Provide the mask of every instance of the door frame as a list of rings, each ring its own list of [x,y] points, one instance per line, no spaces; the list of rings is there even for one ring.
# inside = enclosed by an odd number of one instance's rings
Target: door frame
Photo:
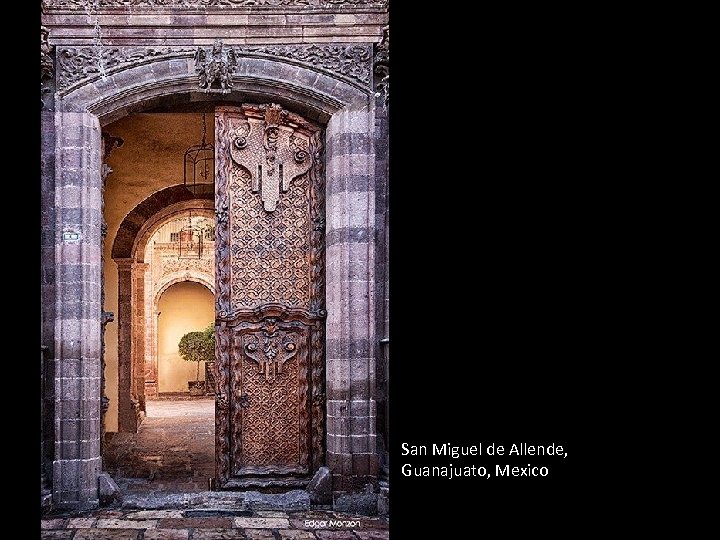
[[[100,440],[101,435],[100,362],[102,315],[101,296],[101,242],[103,215],[102,127],[132,113],[185,99],[200,101],[214,99],[200,90],[192,59],[194,51],[170,49],[155,56],[130,57],[103,75],[90,71],[80,79],[60,73],[65,82],[56,92],[52,146],[43,146],[43,158],[54,162],[55,299],[73,298],[73,302],[57,301],[54,308],[54,426],[76,426],[54,434],[52,493],[56,508],[92,508],[98,505],[98,477],[101,471]],[[271,100],[316,121],[325,128],[326,228],[326,394],[323,398],[327,413],[325,464],[331,469],[334,491],[358,489],[377,479],[375,384],[375,173],[382,168],[375,160],[375,100],[372,84],[371,61],[356,68],[366,70],[365,83],[354,83],[342,72],[287,58],[240,53],[232,91],[224,97],[227,103]],[[57,57],[79,55],[80,61],[94,62],[93,48],[56,46]]]

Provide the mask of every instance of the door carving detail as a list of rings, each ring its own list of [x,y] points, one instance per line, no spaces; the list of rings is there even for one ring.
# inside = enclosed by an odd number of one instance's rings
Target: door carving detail
[[[317,126],[275,104],[216,108],[216,336],[217,378],[216,411],[216,480],[219,487],[229,488],[256,485],[301,485],[324,461],[324,362],[325,356],[324,209],[323,131]]]

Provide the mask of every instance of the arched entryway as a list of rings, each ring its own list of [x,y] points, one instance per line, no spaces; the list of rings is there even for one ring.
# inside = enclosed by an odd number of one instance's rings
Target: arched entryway
[[[326,358],[326,393],[315,397],[327,416],[326,446],[322,462],[332,469],[334,490],[356,489],[376,479],[374,374],[375,370],[374,231],[374,100],[371,89],[310,66],[275,58],[250,57],[240,57],[232,91],[223,97],[225,103],[276,103],[325,127],[323,160],[327,182],[324,195],[327,203],[327,219],[316,224],[326,237],[326,278],[325,307],[327,311]],[[56,443],[53,494],[56,504],[77,507],[97,501],[97,477],[100,470],[99,448],[100,384],[99,372],[101,313],[100,291],[103,167],[101,127],[127,116],[130,112],[189,102],[213,102],[213,96],[197,91],[196,73],[182,52],[120,65],[99,77],[69,86],[57,94],[56,128],[58,132],[56,181],[57,227],[62,241],[57,248],[57,296],[81,290],[79,304],[57,304],[55,356],[59,369],[76,369],[80,377],[60,383],[54,411],[57,426],[72,419],[73,425],[84,422],[95,435]],[[123,261],[119,259],[118,280],[126,283],[129,289],[144,290],[144,283],[137,277],[138,261]],[[125,309],[141,326],[144,313],[122,304],[128,299],[118,296],[118,341],[132,331],[121,323]],[[119,385],[140,395],[143,379],[134,375],[128,380],[119,379]],[[79,191],[85,194],[82,214],[63,210],[75,207]],[[88,407],[78,412],[65,401],[81,398]],[[135,359],[145,340],[136,340]],[[144,220],[132,224],[138,232]],[[138,402],[135,412],[143,408]]]
[[[205,381],[205,362],[194,363],[183,360],[178,351],[178,345],[182,336],[189,332],[201,331],[214,324],[214,295],[207,287],[195,282],[183,280],[172,284],[160,291],[157,303],[157,391],[159,395],[188,393],[190,381]]]
[[[214,396],[210,393],[189,394],[189,381],[205,380],[205,363],[187,362],[179,356],[178,345],[180,338],[188,332],[199,331],[214,323],[214,292],[204,276],[188,278],[179,277],[162,279],[152,301],[157,324],[153,332],[157,342],[154,351],[154,394],[147,396],[143,421],[135,432],[108,433],[104,450],[104,464],[124,493],[140,494],[166,492],[181,493],[204,491],[208,489],[209,481],[214,475],[215,435]]]
[[[179,229],[185,220],[194,215],[194,219],[202,219],[212,228],[214,221],[212,193],[195,195],[182,185],[163,187],[163,183],[175,179],[169,174],[165,179],[160,172],[172,166],[173,153],[164,158],[153,151],[153,145],[160,143],[170,144],[178,134],[165,135],[157,132],[149,145],[135,140],[134,134],[171,120],[164,116],[145,115],[135,120],[128,118],[124,126],[114,126],[128,141],[112,159],[118,176],[109,178],[107,184],[108,199],[119,198],[133,178],[126,179],[122,174],[126,169],[154,179],[154,185],[160,188],[128,212],[118,227],[112,245],[111,255],[114,265],[105,264],[106,298],[112,309],[113,299],[117,299],[117,337],[115,342],[112,327],[106,338],[106,365],[110,373],[108,379],[110,393],[117,392],[116,408],[109,407],[110,417],[117,411],[117,431],[136,432],[146,410],[146,397],[157,395],[157,302],[161,291],[172,283],[185,280],[194,280],[204,284],[214,293],[214,238],[206,238],[202,255],[194,259],[181,259],[170,230]],[[173,115],[175,123],[188,129],[199,121],[199,115]],[[106,203],[106,216],[111,220],[113,205]],[[114,369],[117,374],[117,391],[112,386]],[[115,272],[117,272],[116,296],[113,296]],[[174,143],[177,150],[182,148],[183,141]],[[109,422],[109,431],[113,431],[113,423]]]

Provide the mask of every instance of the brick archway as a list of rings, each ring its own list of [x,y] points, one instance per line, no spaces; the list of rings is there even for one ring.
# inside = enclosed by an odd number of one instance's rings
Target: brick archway
[[[213,201],[210,194],[196,198],[181,184],[158,191],[137,205],[121,223],[112,248],[112,257],[118,267],[118,428],[119,432],[136,432],[146,410],[146,379],[149,373],[157,373],[152,339],[158,323],[152,315],[155,298],[151,291],[147,291],[148,283],[146,277],[148,263],[144,261],[146,244],[157,229],[180,212],[189,208],[200,210],[212,216]],[[204,281],[212,281],[212,276],[206,276]]]
[[[197,198],[191,192],[182,185],[175,185],[157,192],[140,203],[128,214],[122,222],[116,235],[112,250],[112,259],[125,259],[135,257],[134,252],[139,233],[143,227],[150,220],[168,207],[178,203],[193,200]],[[212,194],[197,197],[198,199],[213,201]]]

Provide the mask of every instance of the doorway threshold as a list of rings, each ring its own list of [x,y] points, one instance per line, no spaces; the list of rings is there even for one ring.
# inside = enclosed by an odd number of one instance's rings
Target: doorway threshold
[[[232,511],[247,512],[273,510],[282,511],[302,511],[311,509],[310,496],[307,491],[295,489],[282,493],[263,493],[256,491],[207,491],[191,493],[181,492],[164,492],[123,494],[120,506],[124,509],[151,510],[176,509],[184,509],[196,511],[215,512]]]

